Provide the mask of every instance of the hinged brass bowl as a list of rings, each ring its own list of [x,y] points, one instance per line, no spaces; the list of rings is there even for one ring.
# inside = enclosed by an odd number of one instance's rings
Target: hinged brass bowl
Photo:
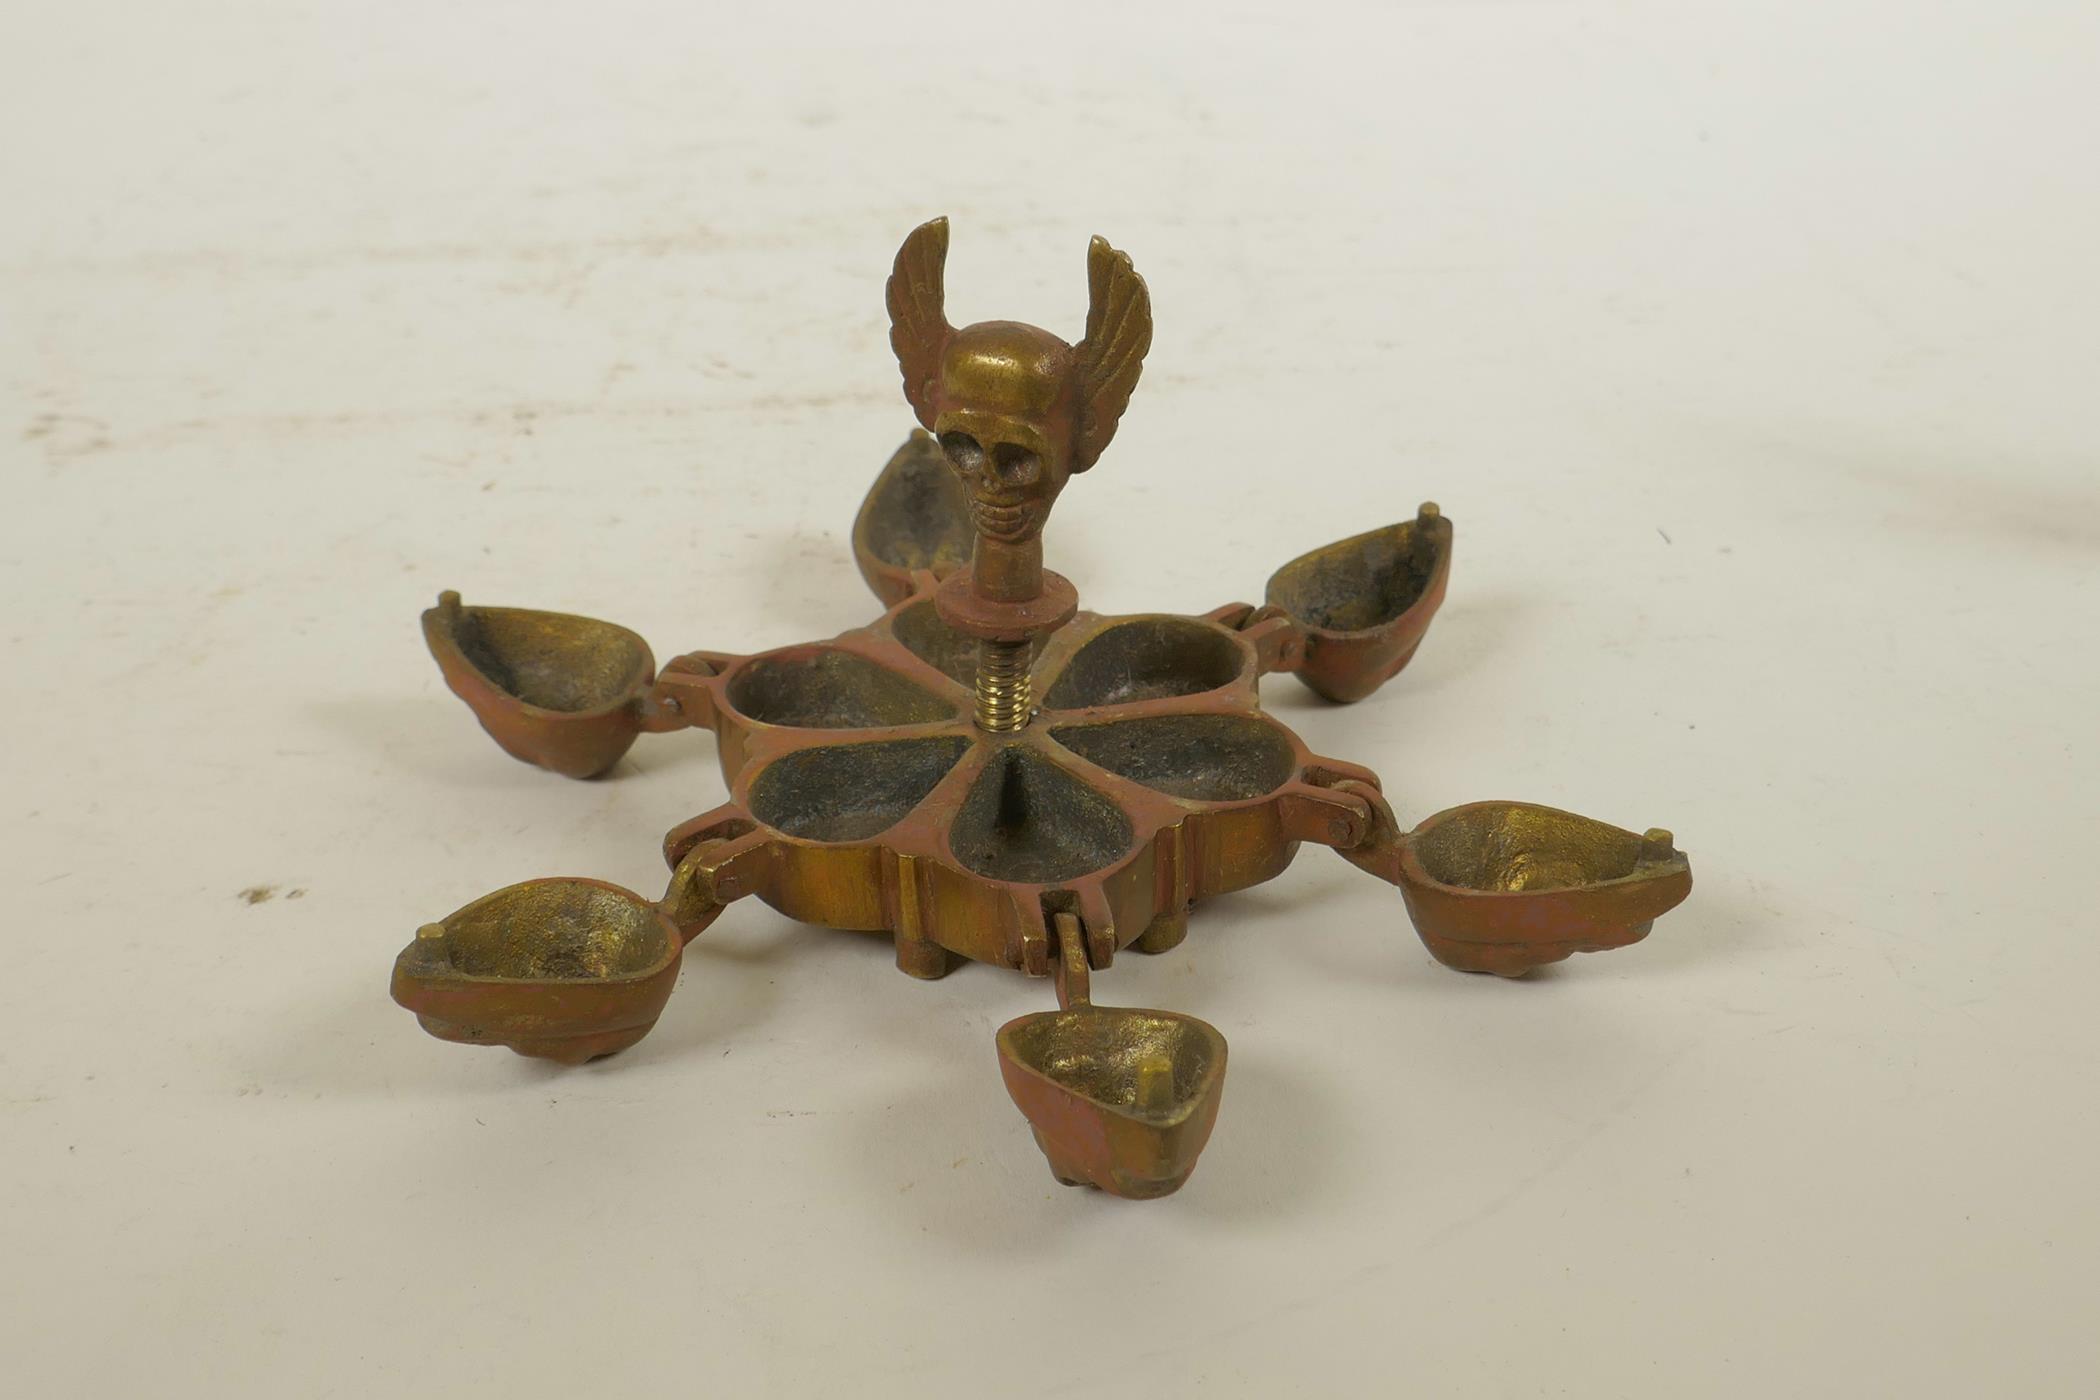
[[[1089,1005],[1025,1015],[1004,1025],[995,1038],[1007,1091],[1030,1123],[1055,1176],[1067,1184],[1090,1184],[1117,1195],[1143,1199],[1169,1194],[1185,1184],[1214,1127],[1221,1096],[1228,1049],[1222,1035],[1205,1021],[1171,1012]]]
[[[627,1048],[653,1028],[675,985],[683,944],[679,929],[661,909],[622,887],[591,879],[543,877],[498,890],[423,928],[395,961],[392,993],[434,1036],[459,1042],[507,1045],[521,1054],[575,1064]]]
[[[1411,661],[1444,598],[1449,578],[1453,528],[1434,503],[1424,502],[1413,519],[1335,542],[1295,559],[1270,577],[1266,602],[1299,624],[1304,633],[1304,659],[1297,672],[1299,679],[1326,699],[1344,702],[1364,699]]]
[[[1589,818],[1532,803],[1479,802],[1438,813],[1415,828],[1399,854],[1399,883],[1413,922],[1435,957],[1456,969],[1515,975],[1578,952],[1602,951],[1636,942],[1648,933],[1655,919],[1686,899],[1692,884],[1688,858],[1676,850],[1670,832],[1655,828],[1642,836]]]
[[[653,657],[644,639],[624,627],[574,615],[520,609],[464,606],[457,592],[447,592],[422,616],[426,640],[450,688],[470,707],[492,738],[512,756],[573,778],[593,777],[607,770],[629,749],[642,728],[645,697],[656,672]]]

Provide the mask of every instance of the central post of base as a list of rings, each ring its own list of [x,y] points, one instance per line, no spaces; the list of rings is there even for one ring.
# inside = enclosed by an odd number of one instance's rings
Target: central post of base
[[[979,656],[975,679],[975,718],[979,727],[993,734],[1024,729],[1034,713],[1030,673],[1038,639],[1068,622],[1077,612],[1076,588],[1065,577],[1043,568],[1040,539],[1010,544],[980,536],[971,567],[950,576],[935,595],[936,612],[950,628],[979,640]]]

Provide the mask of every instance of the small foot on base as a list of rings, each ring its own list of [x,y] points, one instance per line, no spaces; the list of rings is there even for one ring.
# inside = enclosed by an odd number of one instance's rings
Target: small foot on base
[[[1064,1163],[1039,1131],[1034,1131],[1034,1137],[1037,1145],[1044,1155],[1053,1177],[1060,1185],[1071,1187],[1090,1187],[1094,1184],[1086,1179],[1077,1167]]]
[[[1178,946],[1186,938],[1189,914],[1186,908],[1157,914],[1144,932],[1131,946],[1146,954],[1162,954]]]
[[[898,938],[897,943],[897,970],[908,976],[914,976],[923,982],[937,982],[955,970],[955,955],[928,938]]]
[[[896,966],[908,975],[921,980],[938,980],[954,969],[956,957],[942,946],[929,940],[899,938],[895,945]]]

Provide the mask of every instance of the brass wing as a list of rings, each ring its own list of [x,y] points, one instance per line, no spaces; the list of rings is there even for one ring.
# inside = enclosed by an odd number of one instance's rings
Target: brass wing
[[[944,312],[944,268],[949,242],[948,219],[942,215],[919,226],[908,235],[899,250],[885,293],[891,324],[891,343],[903,377],[905,395],[922,425],[931,431],[937,414],[936,401],[942,355],[952,331]]]
[[[1078,381],[1078,424],[1074,447],[1073,469],[1080,472],[1092,466],[1109,444],[1138,381],[1153,333],[1149,293],[1128,255],[1113,249],[1103,237],[1095,236],[1089,247],[1090,304],[1084,338],[1074,351]]]

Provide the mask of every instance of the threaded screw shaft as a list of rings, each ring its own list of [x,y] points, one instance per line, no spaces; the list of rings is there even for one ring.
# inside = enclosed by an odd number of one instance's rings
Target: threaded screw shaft
[[[1030,641],[1004,642],[981,641],[975,679],[975,710],[977,726],[989,732],[1000,733],[1016,731],[1028,724],[1032,703],[1030,668],[1032,645]]]

